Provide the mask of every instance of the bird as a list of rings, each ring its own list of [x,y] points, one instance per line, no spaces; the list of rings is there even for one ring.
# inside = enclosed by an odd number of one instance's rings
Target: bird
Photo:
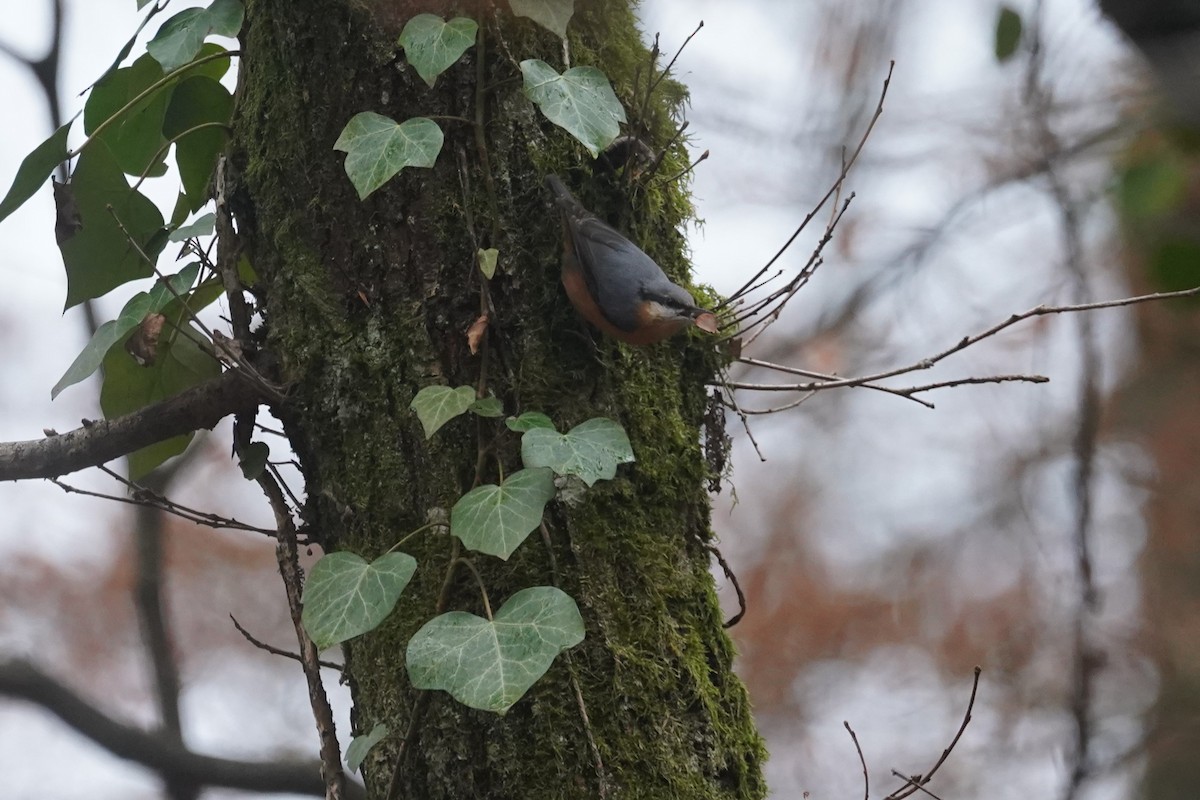
[[[606,335],[628,344],[647,345],[661,341],[691,325],[713,334],[719,332],[716,316],[710,311],[698,306],[690,293],[670,280],[654,260],[627,238],[586,209],[567,188],[557,175],[549,174],[545,181],[562,213],[564,244],[561,279],[569,299],[580,315]]]

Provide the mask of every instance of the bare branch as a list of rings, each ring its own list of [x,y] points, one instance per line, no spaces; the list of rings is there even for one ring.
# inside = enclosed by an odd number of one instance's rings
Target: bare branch
[[[869,780],[867,767],[862,749],[856,734],[847,721],[843,721],[843,725],[851,737],[860,761],[864,780],[864,800],[869,800]]]
[[[929,369],[953,354],[960,352],[1020,322],[1035,317],[1067,313],[1074,313],[1129,306],[1141,303],[1200,296],[1200,286],[1190,289],[1141,295],[1106,301],[1057,306],[1040,305],[1021,313],[1013,315],[980,333],[965,337],[953,346],[913,364],[857,378],[790,384],[758,384],[739,382],[724,382],[726,388],[762,391],[778,391],[807,392],[866,385],[888,378]],[[1049,378],[1033,375],[957,379],[930,385],[889,390],[906,396],[914,393],[947,386],[1004,381],[1046,382]]]
[[[55,477],[104,463],[165,439],[202,429],[210,429],[228,414],[256,408],[261,399],[259,390],[237,371],[230,371],[217,378],[186,390],[178,395],[112,420],[85,422],[84,426],[73,431],[43,439],[0,443],[0,481]]]
[[[231,613],[230,618],[238,632],[252,645],[271,654],[280,656],[297,661],[302,661],[300,655],[267,644],[259,640],[247,631]],[[330,661],[318,660],[320,666],[338,671],[343,671],[343,665]]]
[[[325,787],[320,777],[320,765],[315,762],[250,762],[197,754],[155,731],[146,731],[118,722],[96,708],[69,689],[25,661],[0,662],[0,694],[32,702],[48,710],[73,729],[114,755],[140,764],[156,772],[166,780],[258,792],[291,793],[324,797]],[[365,792],[359,785],[349,785],[346,797],[365,798]]]
[[[973,684],[969,701],[963,718],[958,730],[950,743],[930,770],[923,775],[917,775],[910,778],[900,775],[909,785],[898,790],[887,796],[886,800],[901,800],[911,795],[928,783],[945,762],[959,741],[971,720],[981,674],[981,667],[975,666]]]

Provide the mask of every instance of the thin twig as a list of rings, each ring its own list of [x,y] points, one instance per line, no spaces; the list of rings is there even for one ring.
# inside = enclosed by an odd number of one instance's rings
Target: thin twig
[[[856,162],[883,111],[883,107],[896,62],[890,61],[887,75],[884,80],[880,96],[874,113],[850,158],[844,161],[843,167],[838,177],[826,193],[811,210],[785,243],[765,265],[729,297],[733,298],[742,297],[749,287],[758,281],[787,250],[809,223],[831,198],[841,191],[841,186]]]
[[[939,796],[919,783],[920,776],[908,777],[893,768],[890,772],[895,776],[903,780],[912,788],[920,791],[928,795],[936,800],[942,800]]]
[[[310,704],[319,736],[322,773],[327,789],[327,800],[341,800],[345,795],[345,776],[341,763],[341,754],[332,710],[321,678],[318,651],[302,624],[302,579],[299,561],[296,529],[282,491],[269,473],[263,472],[256,479],[265,494],[275,516],[278,532],[276,551],[277,562],[284,582],[290,612],[300,651],[300,661],[307,681]],[[249,443],[249,430],[236,445],[240,451]]]
[[[230,618],[238,631],[249,643],[258,648],[274,655],[280,656],[300,662],[302,661],[301,655],[272,646],[257,639],[244,628],[231,613]],[[323,660],[317,660],[320,666],[342,672],[344,669],[343,665],[334,662]]]
[[[843,721],[843,725],[851,737],[860,761],[864,780],[864,800],[869,800],[869,782],[868,771],[864,755],[855,732],[847,721]]]
[[[739,605],[739,611],[732,617],[723,623],[723,628],[728,629],[737,624],[744,616],[747,610],[746,597],[735,574],[718,548],[714,545],[706,544],[705,548],[716,558],[726,578],[735,590]]]
[[[930,770],[922,776],[918,775],[911,779],[905,778],[911,786],[903,787],[887,796],[886,800],[901,800],[909,796],[929,782],[938,770],[945,762],[959,741],[971,720],[981,674],[981,668],[977,665],[974,669],[973,683],[969,701],[963,718],[959,727],[950,743]]]
[[[1015,314],[979,333],[965,337],[956,344],[922,360],[906,366],[856,378],[793,384],[739,384],[735,382],[724,384],[734,388],[770,391],[797,391],[806,392],[858,386],[901,375],[929,369],[946,358],[997,334],[1017,323],[1035,317],[1066,313],[1075,313],[1128,306],[1143,303],[1200,296],[1200,286],[1189,289],[1128,297],[1115,300],[1056,306],[1039,305],[1024,312]],[[1019,376],[1021,380],[1040,382],[1043,376]]]
[[[223,518],[211,513],[198,511],[179,505],[162,496],[148,490],[139,488],[132,497],[108,494],[79,488],[56,478],[49,478],[51,482],[68,493],[108,500],[131,505],[150,507],[170,513],[192,523],[218,529],[227,529],[248,531],[268,535],[274,535],[274,531],[242,523],[232,518]]]

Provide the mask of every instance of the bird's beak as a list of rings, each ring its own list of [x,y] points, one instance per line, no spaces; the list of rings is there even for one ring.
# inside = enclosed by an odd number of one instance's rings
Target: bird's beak
[[[694,323],[699,329],[712,334],[716,334],[720,331],[716,315],[709,311],[700,309],[698,313],[694,316]]]

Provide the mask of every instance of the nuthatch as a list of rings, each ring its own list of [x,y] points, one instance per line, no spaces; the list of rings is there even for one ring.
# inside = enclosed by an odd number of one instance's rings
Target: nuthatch
[[[564,250],[561,279],[571,303],[584,318],[604,333],[628,344],[644,345],[661,341],[691,324],[711,333],[718,333],[717,319],[713,313],[697,306],[692,296],[684,289],[671,281],[650,257],[628,239],[584,208],[556,175],[548,175],[545,180],[563,214]]]

